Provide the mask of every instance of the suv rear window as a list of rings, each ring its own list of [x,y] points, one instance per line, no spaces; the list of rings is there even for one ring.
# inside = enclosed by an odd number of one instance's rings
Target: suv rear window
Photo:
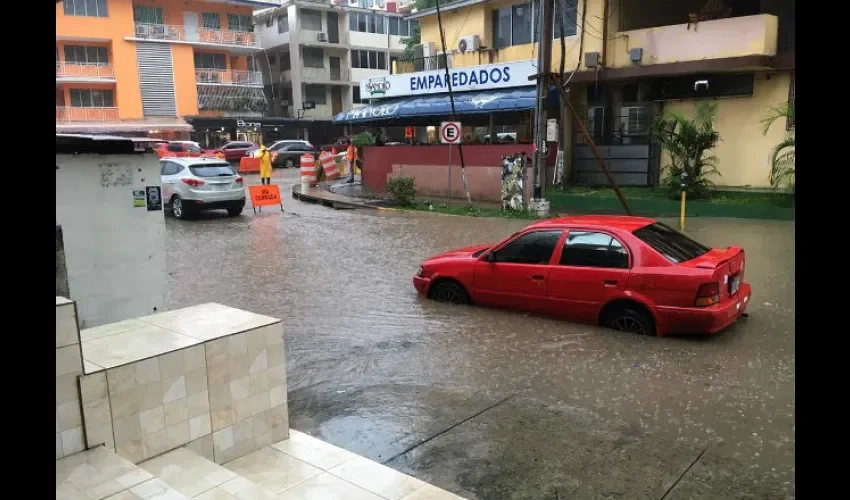
[[[208,177],[231,176],[235,176],[236,173],[231,165],[227,164],[208,164],[206,165],[193,165],[189,167],[190,172],[197,177]]]
[[[657,222],[636,230],[633,233],[636,237],[643,241],[673,263],[679,263],[689,261],[705,254],[711,249],[668,226],[662,223]]]

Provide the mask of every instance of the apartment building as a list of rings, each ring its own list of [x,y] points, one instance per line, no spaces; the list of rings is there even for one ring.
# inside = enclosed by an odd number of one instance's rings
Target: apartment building
[[[258,61],[258,68],[262,73],[267,96],[272,102],[272,109],[277,116],[296,118],[311,138],[317,135],[329,138],[343,132],[330,126],[334,115],[361,103],[360,80],[390,76],[393,62],[400,58],[405,47],[401,40],[409,36],[411,25],[417,22],[404,19],[397,2],[384,0],[285,0],[279,8],[265,10],[257,13],[255,21],[263,50],[263,59]]]
[[[772,107],[794,101],[794,0],[566,0],[556,2],[552,70],[559,71],[563,46],[565,71],[570,77],[572,102],[622,184],[651,185],[659,182],[661,168],[668,163],[650,135],[650,124],[661,113],[676,111],[691,117],[698,102],[707,99],[717,102],[719,111],[715,127],[722,136],[716,154],[720,176],[712,179],[717,185],[765,187],[769,185],[768,154],[788,133],[779,123],[763,135],[761,119]],[[396,63],[394,74],[379,81],[368,79],[361,81],[361,97],[371,93],[375,101],[367,108],[353,109],[335,116],[334,124],[354,126],[410,126],[431,133],[449,107],[443,68],[449,66],[458,114],[464,125],[463,133],[486,142],[501,132],[529,141],[535,98],[535,82],[527,77],[537,74],[538,36],[535,24],[538,3],[525,0],[459,0],[442,5],[442,23],[447,51],[443,53],[435,8],[412,13],[407,19],[421,22],[421,43],[415,47],[413,60]],[[557,104],[560,98],[553,92],[546,118],[558,118],[566,162],[574,183],[605,184],[592,153],[572,125],[572,119]]]
[[[253,23],[253,10],[279,5],[279,2],[252,0],[62,0],[56,4],[56,131],[157,136],[167,138],[188,138],[193,129],[192,120],[203,117],[219,119],[214,129],[193,131],[207,145],[240,136],[258,136],[257,117],[264,117],[267,105],[255,56],[262,51]]]

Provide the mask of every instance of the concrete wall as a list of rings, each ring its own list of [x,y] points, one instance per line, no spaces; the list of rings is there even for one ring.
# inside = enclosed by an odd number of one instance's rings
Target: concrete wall
[[[70,296],[67,274],[67,269],[65,260],[64,241],[61,226],[57,225],[56,228],[56,296],[66,297]]]
[[[160,187],[159,163],[154,155],[98,155],[92,154],[66,155],[56,155],[56,222],[62,226],[68,280],[73,299],[80,303],[79,314],[83,328],[166,310],[167,275],[165,257],[165,223],[163,210],[148,210],[144,198],[139,206],[134,206],[134,191],[145,191],[146,187]]]
[[[56,374],[55,388],[56,398],[56,460],[81,451],[85,448],[81,407],[81,399],[78,379],[83,373],[83,364],[81,350],[81,343],[77,323],[76,304],[67,298],[56,296],[56,350],[55,354]]]

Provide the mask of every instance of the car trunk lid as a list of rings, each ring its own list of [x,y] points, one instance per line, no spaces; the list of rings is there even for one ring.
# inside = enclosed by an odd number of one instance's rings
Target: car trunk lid
[[[744,277],[745,259],[745,252],[741,247],[730,247],[723,249],[713,249],[699,257],[687,262],[680,264],[681,266],[707,270],[711,272],[711,280],[717,283],[719,287],[720,302],[731,296],[737,294]]]

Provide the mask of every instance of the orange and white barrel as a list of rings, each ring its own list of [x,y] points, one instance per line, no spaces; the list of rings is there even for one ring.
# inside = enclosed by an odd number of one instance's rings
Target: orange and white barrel
[[[300,169],[302,180],[306,179],[312,182],[317,180],[316,161],[314,156],[310,153],[306,153],[300,157]]]
[[[336,179],[340,177],[340,173],[338,167],[334,158],[332,154],[324,150],[320,155],[320,160],[324,174],[325,179],[330,180]]]

